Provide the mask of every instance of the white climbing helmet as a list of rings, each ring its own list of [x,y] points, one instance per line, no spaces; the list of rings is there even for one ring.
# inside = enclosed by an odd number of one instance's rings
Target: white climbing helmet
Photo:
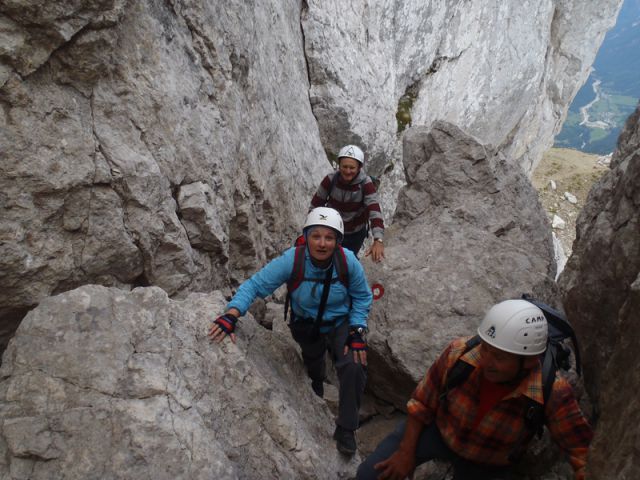
[[[487,312],[478,329],[478,333],[483,341],[500,350],[515,354],[531,356],[543,353],[546,349],[548,333],[547,321],[542,311],[535,305],[525,300],[506,300],[495,305]]]
[[[338,233],[338,241],[341,241],[344,233],[343,221],[339,212],[332,208],[326,207],[317,207],[308,213],[303,229],[303,232],[307,233],[307,229],[313,226],[322,226],[329,227]]]
[[[338,157],[338,161],[344,157],[352,158],[359,162],[361,166],[364,166],[364,154],[362,150],[358,146],[352,145],[346,145],[339,150]]]

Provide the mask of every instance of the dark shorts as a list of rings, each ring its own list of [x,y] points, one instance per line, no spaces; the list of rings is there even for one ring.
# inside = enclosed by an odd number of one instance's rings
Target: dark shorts
[[[345,234],[342,243],[343,248],[350,249],[358,258],[358,254],[361,249],[364,242],[366,238],[369,230],[365,227],[359,231],[353,233]]]

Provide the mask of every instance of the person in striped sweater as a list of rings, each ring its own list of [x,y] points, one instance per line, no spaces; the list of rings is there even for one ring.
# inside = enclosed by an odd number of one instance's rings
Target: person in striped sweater
[[[371,256],[374,262],[380,262],[384,257],[384,248],[383,241],[384,229],[383,218],[375,185],[370,177],[364,172],[364,153],[360,148],[354,145],[347,145],[342,148],[338,155],[338,170],[326,176],[322,181],[311,201],[310,209],[325,206],[333,208],[339,212],[343,218],[345,231],[342,246],[352,251],[357,256],[367,236],[370,227],[374,240],[372,246],[366,251],[365,256]]]

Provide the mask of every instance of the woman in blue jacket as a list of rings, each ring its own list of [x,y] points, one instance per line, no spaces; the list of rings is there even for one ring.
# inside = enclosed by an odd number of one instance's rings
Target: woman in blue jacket
[[[328,348],[333,357],[339,381],[339,409],[334,436],[339,451],[351,456],[356,450],[355,431],[358,426],[358,412],[366,381],[367,348],[365,334],[367,327],[367,318],[372,301],[372,294],[360,263],[352,252],[339,246],[345,231],[340,213],[331,208],[317,207],[308,214],[303,230],[307,247],[293,247],[284,252],[243,283],[227,306],[224,313],[213,322],[208,335],[213,341],[220,342],[228,335],[235,343],[235,330],[238,318],[244,315],[256,297],[265,297],[292,279],[294,267],[303,269],[302,275],[298,274],[295,290],[289,285],[291,312],[290,328],[294,339],[301,347],[303,359],[315,393],[322,398],[324,392],[323,383],[325,376],[325,353]]]

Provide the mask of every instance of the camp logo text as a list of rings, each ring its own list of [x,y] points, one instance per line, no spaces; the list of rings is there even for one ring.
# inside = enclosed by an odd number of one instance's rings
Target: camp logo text
[[[545,317],[543,316],[537,316],[535,317],[527,318],[525,321],[526,324],[532,324],[541,322],[545,321]]]

